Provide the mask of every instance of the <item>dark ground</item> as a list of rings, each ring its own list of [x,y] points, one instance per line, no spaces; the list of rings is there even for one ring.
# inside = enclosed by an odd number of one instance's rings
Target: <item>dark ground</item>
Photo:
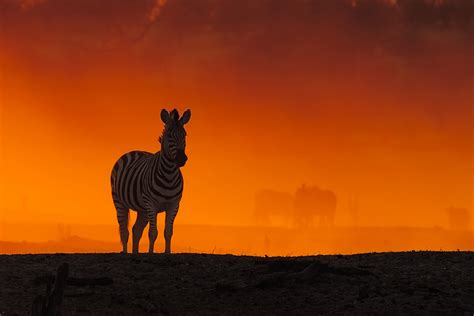
[[[474,315],[474,252],[405,252],[401,253],[374,253],[370,254],[303,257],[258,257],[199,254],[152,255],[88,254],[16,255],[0,255],[0,315],[28,315],[36,295],[45,293],[45,284],[35,285],[38,277],[55,274],[58,266],[64,262],[69,263],[70,277],[83,278],[105,277],[113,280],[112,284],[105,285],[67,286],[63,304],[63,315],[138,315],[171,314],[319,314],[326,313],[349,314],[386,314],[441,313]]]

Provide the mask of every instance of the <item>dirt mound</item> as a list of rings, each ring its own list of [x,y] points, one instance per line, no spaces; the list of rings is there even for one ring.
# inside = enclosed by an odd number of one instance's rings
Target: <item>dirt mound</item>
[[[472,313],[474,309],[474,252],[403,252],[399,253],[374,253],[370,254],[299,257],[258,257],[199,254],[151,255],[90,254],[8,255],[0,256],[0,315],[29,315],[35,297],[46,294],[46,286],[53,284],[57,268],[63,263],[69,263],[69,273],[62,303],[63,315],[102,315],[199,314],[283,314],[289,312],[301,314],[328,313],[396,313],[437,312]]]

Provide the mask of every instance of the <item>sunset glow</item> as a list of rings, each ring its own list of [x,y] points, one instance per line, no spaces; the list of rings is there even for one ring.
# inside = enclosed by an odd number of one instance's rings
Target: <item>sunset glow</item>
[[[110,172],[117,158],[129,150],[159,151],[160,109],[192,109],[193,116],[187,127],[187,154],[190,160],[182,170],[185,180],[184,196],[176,222],[175,238],[178,251],[198,251],[285,255],[289,254],[336,253],[445,248],[474,250],[473,229],[473,73],[473,4],[469,1],[303,1],[121,0],[117,1],[63,0],[22,1],[0,0],[0,241],[44,242],[58,239],[58,224],[71,226],[71,235],[110,243],[110,252],[119,250],[116,216],[110,193]],[[304,183],[333,191],[338,198],[334,226],[299,230],[275,217],[263,224],[256,222],[255,195],[265,189],[293,194]],[[450,223],[449,207],[465,209],[471,218],[465,227]],[[163,226],[160,218],[158,246],[163,247]],[[381,239],[371,244],[376,234]]]

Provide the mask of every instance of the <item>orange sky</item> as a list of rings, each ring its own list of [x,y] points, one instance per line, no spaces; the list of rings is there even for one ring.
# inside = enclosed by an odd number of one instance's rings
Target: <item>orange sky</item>
[[[447,226],[446,207],[453,206],[473,209],[473,46],[473,4],[469,1],[223,1],[204,0],[132,1],[55,0],[29,1],[0,0],[0,96],[1,136],[0,221],[12,221],[114,224],[116,220],[110,195],[109,178],[111,167],[122,153],[135,149],[158,151],[157,138],[163,128],[158,114],[162,108],[192,109],[193,115],[188,128],[188,163],[184,169],[185,193],[177,222],[182,224],[253,225],[254,194],[263,188],[292,192],[304,182],[335,191],[338,198],[336,225],[352,225],[347,214],[349,197],[357,195],[360,201],[359,225],[368,226]]]

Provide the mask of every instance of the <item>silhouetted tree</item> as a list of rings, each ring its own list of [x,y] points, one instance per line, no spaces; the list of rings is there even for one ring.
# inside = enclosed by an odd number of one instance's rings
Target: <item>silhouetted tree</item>
[[[355,197],[351,197],[350,196],[349,201],[348,209],[351,220],[351,224],[354,226],[357,226],[358,224],[359,210],[359,199],[358,195],[353,196]]]

